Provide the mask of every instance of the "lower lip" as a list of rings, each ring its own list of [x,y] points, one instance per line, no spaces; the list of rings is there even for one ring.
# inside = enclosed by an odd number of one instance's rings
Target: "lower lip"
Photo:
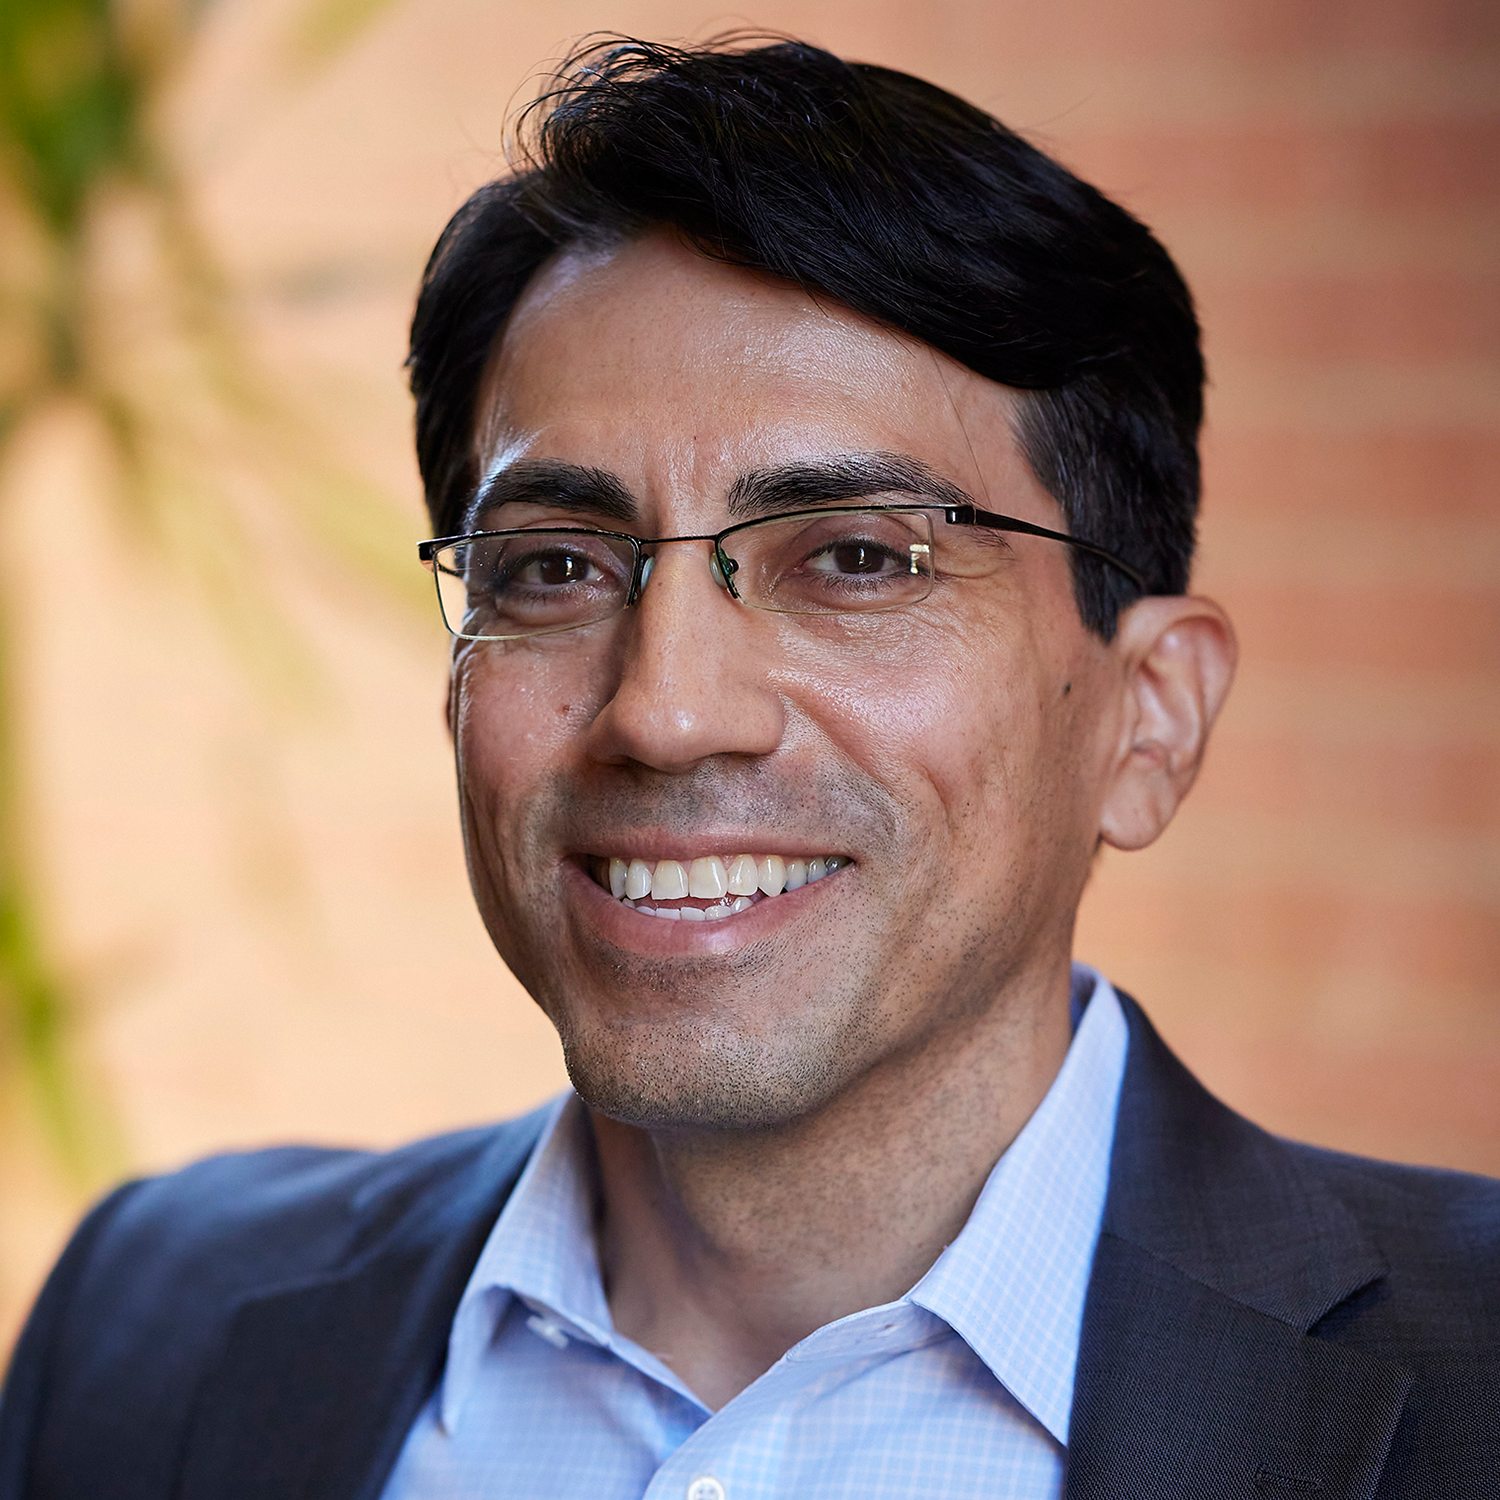
[[[764,937],[805,909],[809,897],[814,896],[836,875],[841,875],[854,867],[845,866],[820,880],[774,897],[765,897],[743,911],[710,921],[672,920],[636,911],[602,888],[579,862],[565,861],[565,879],[583,908],[611,943],[640,953],[659,954],[727,952]]]

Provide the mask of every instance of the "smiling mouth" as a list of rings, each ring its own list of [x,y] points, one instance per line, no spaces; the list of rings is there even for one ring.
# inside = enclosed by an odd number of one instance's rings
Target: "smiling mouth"
[[[594,880],[617,900],[641,914],[669,920],[718,921],[749,909],[753,905],[821,880],[853,862],[845,855],[830,855],[808,859],[766,855],[737,854],[729,856],[708,855],[685,862],[667,858],[653,863],[639,858],[595,858],[587,861]]]

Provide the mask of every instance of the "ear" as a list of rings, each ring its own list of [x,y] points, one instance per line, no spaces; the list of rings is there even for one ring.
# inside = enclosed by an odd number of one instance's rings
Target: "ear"
[[[450,743],[455,739],[459,710],[460,677],[456,651],[450,650],[449,670],[444,709],[444,716]]]
[[[1140,600],[1123,613],[1112,648],[1121,664],[1122,721],[1113,770],[1101,808],[1099,832],[1104,841],[1125,851],[1146,847],[1160,835],[1198,775],[1210,729],[1227,694],[1237,659],[1237,643],[1226,613],[1211,600],[1189,596],[1153,596]]]

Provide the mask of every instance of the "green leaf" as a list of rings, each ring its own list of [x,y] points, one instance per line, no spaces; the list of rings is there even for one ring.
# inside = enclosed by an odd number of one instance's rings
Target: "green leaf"
[[[77,235],[91,191],[107,176],[137,167],[143,156],[142,108],[147,82],[143,63],[125,52],[108,0],[10,0],[0,7],[0,157],[38,216],[57,236]]]

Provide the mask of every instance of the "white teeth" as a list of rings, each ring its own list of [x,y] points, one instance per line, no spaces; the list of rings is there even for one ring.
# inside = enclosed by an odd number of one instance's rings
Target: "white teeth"
[[[727,873],[723,861],[716,856],[693,859],[688,876],[688,895],[694,898],[716,899],[726,894],[728,887]]]
[[[609,887],[613,896],[640,913],[672,920],[719,920],[750,908],[758,891],[772,897],[817,881],[850,863],[848,857],[836,855],[787,860],[777,855],[756,856],[739,854],[731,856],[704,856],[685,862],[665,858],[653,865],[641,859],[609,858],[607,870]],[[660,902],[690,898],[715,902],[708,907],[656,908],[643,902],[647,895]]]

